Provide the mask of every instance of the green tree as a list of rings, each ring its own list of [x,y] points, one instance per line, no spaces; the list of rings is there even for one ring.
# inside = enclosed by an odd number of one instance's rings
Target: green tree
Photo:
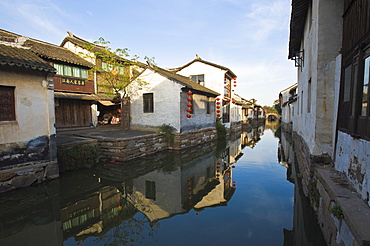
[[[108,46],[110,42],[101,37],[98,40],[92,43],[86,42],[81,46],[86,52],[80,52],[81,56],[89,60],[94,61],[94,67],[90,70],[97,74],[96,79],[98,93],[103,93],[109,96],[114,100],[120,101],[121,105],[121,126],[126,130],[128,130],[130,126],[130,97],[148,83],[139,77],[144,73],[146,68],[145,64],[138,62],[139,57],[136,55],[130,56],[128,48],[118,48],[114,50]],[[154,58],[144,57],[145,60],[152,63],[154,62]]]
[[[281,115],[282,110],[281,107],[280,102],[278,99],[274,101],[274,105],[273,106],[280,115]]]

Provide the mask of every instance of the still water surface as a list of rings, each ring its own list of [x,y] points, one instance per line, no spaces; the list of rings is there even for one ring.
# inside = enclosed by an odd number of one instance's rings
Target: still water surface
[[[12,192],[0,196],[0,245],[171,245],[325,245],[311,210],[295,181],[294,158],[290,156],[292,152],[284,137],[280,140],[276,136],[280,132],[260,126],[247,133],[243,133],[225,145],[208,145],[200,146],[180,152],[161,153],[148,158],[122,163],[102,163],[95,169],[63,174],[59,179],[40,185]]]

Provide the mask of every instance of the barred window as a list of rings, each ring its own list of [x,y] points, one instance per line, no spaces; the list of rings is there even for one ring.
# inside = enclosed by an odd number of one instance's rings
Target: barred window
[[[146,113],[153,113],[154,111],[154,110],[153,93],[147,93],[143,94],[143,112]]]
[[[0,86],[0,121],[14,121],[15,119],[15,97],[14,95],[15,87],[4,86]]]

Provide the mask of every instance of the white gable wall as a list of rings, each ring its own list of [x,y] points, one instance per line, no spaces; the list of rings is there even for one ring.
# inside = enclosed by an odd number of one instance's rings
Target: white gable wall
[[[195,62],[190,65],[182,69],[181,71],[177,72],[179,74],[188,77],[191,75],[199,75],[204,74],[204,78],[205,82],[204,86],[212,90],[221,94],[222,96],[224,93],[224,79],[226,71],[203,63],[201,62]]]
[[[182,85],[166,78],[151,70],[147,69],[139,78],[150,84],[141,89],[137,93],[131,97],[131,129],[150,128],[158,128],[163,124],[167,124],[173,126],[179,131],[180,129],[180,94]],[[154,111],[153,113],[143,113],[143,100],[142,93],[153,93]]]

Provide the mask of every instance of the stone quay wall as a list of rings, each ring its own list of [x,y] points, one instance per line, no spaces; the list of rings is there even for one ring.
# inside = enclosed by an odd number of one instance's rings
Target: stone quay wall
[[[328,164],[326,156],[322,158],[311,156],[307,145],[303,138],[292,130],[293,145],[297,160],[296,164],[302,181],[303,189],[305,196],[309,197],[311,204],[317,216],[318,222],[328,245],[335,246],[340,246],[344,245],[349,246],[370,245],[370,235],[368,231],[370,227],[370,209],[367,205],[354,191],[349,184],[345,176],[334,169],[332,164]],[[289,131],[288,124],[285,128]],[[321,158],[324,161],[320,162]]]
[[[114,138],[99,138],[98,145],[103,157],[109,160],[126,161],[145,156],[169,149],[178,150],[187,148],[211,141],[216,140],[217,138],[217,132],[215,128],[209,128],[205,129],[181,133],[174,133],[174,142],[172,143],[167,141],[162,133],[152,134],[122,139]]]
[[[6,192],[15,189],[29,186],[35,183],[39,183],[47,179],[51,179],[59,177],[59,169],[57,161],[33,161],[35,162],[23,163],[18,165],[8,166],[6,169],[0,170],[0,193]]]

